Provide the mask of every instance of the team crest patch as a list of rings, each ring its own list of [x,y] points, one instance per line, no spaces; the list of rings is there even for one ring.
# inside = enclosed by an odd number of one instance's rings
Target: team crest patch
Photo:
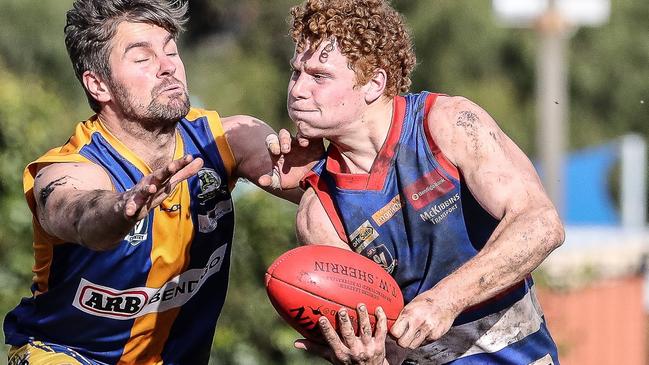
[[[364,250],[367,246],[376,239],[379,235],[375,228],[371,224],[367,219],[363,224],[359,227],[349,236],[349,240],[352,247],[357,253],[359,253]]]
[[[439,173],[438,169],[434,169],[413,183],[404,188],[404,194],[410,203],[416,210],[420,210],[440,197],[446,194],[455,188],[454,184]]]
[[[148,215],[136,223],[129,233],[124,239],[132,246],[137,246],[148,238],[149,217]]]
[[[385,270],[389,273],[393,272],[396,265],[396,261],[393,257],[389,250],[382,244],[369,248],[365,254],[366,257],[371,258],[375,262],[381,266]]]
[[[222,180],[218,173],[214,169],[208,168],[203,168],[197,172],[199,180],[199,184],[201,192],[196,196],[201,200],[201,204],[216,197],[218,193],[221,186]]]

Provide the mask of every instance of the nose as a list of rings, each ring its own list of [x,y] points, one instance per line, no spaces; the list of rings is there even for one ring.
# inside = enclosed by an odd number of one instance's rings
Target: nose
[[[166,55],[162,55],[159,59],[159,68],[157,76],[160,77],[168,76],[172,76],[175,74],[176,68],[176,64],[173,59],[174,58]]]
[[[288,94],[290,98],[295,99],[302,99],[307,98],[308,94],[308,90],[304,76],[304,73],[302,73],[296,77],[292,77],[291,81],[289,83],[289,87]]]

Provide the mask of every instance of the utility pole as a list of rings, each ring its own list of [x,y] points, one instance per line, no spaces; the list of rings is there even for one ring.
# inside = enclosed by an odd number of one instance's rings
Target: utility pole
[[[610,0],[493,0],[493,6],[496,16],[500,22],[508,26],[522,28],[533,28],[539,36],[539,45],[537,53],[537,70],[536,74],[537,106],[536,151],[540,162],[541,177],[545,188],[562,217],[564,212],[564,157],[568,142],[567,116],[569,109],[568,86],[566,53],[569,38],[578,26],[595,26],[605,23],[608,19],[610,11]]]
[[[568,136],[568,128],[565,122],[569,104],[566,59],[566,54],[569,25],[557,9],[555,1],[550,0],[549,6],[538,19],[535,25],[540,41],[537,53],[537,116],[536,143],[538,156],[540,160],[541,173],[543,182],[549,196],[562,216],[564,211],[564,159]]]

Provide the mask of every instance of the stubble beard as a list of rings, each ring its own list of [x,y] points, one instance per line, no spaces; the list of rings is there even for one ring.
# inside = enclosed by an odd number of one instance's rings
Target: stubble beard
[[[119,82],[115,82],[111,85],[114,92],[116,102],[121,108],[125,118],[132,122],[136,122],[146,129],[173,126],[180,121],[180,119],[187,115],[190,109],[190,103],[188,94],[185,90],[169,95],[167,103],[163,103],[158,100],[159,91],[168,85],[170,82],[162,84],[151,91],[151,101],[146,106],[139,101]]]

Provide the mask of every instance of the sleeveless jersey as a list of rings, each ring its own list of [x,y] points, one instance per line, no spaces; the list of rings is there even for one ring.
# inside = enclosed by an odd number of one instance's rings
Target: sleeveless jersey
[[[230,193],[235,181],[230,180],[234,159],[217,113],[192,108],[189,114],[179,122],[176,131],[174,160],[187,154],[204,159],[204,166],[196,175],[178,184],[169,197],[136,225],[116,248],[102,252],[94,251],[73,243],[64,242],[47,234],[37,220],[33,219],[35,261],[32,297],[26,298],[5,317],[4,327],[6,342],[14,346],[21,346],[34,339],[67,347],[96,362],[109,364],[122,363],[207,364],[216,323],[226,296],[234,222],[234,212]],[[132,187],[152,170],[111,134],[97,117],[77,125],[75,133],[64,146],[52,150],[26,167],[24,178],[25,195],[35,217],[34,180],[39,164],[63,162],[78,163],[95,163],[103,168],[113,182],[115,192],[123,192]]]
[[[477,254],[482,249],[499,222],[480,206],[469,190],[458,171],[444,156],[435,143],[426,125],[426,117],[438,95],[425,93],[395,97],[393,118],[387,138],[374,163],[369,174],[350,174],[342,172],[344,162],[340,153],[332,143],[328,149],[326,158],[320,161],[304,180],[304,184],[313,188],[342,240],[346,241],[351,249],[375,261],[392,275],[400,285],[406,303],[433,286]],[[455,321],[450,331],[438,341],[420,348],[409,360],[413,364],[476,363],[527,364],[547,356],[557,363],[556,348],[545,325],[540,308],[532,290],[533,280],[529,277],[496,297],[466,310]]]

